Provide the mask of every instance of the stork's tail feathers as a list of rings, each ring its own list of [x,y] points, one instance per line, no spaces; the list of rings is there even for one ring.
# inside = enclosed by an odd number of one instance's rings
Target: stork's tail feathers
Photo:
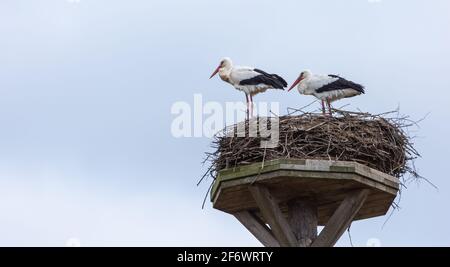
[[[278,88],[283,90],[285,89],[283,88],[288,86],[288,84],[283,78],[276,74],[272,74],[273,78],[274,77],[280,84],[281,82],[282,88]]]
[[[357,91],[361,94],[365,94],[365,90],[363,89],[365,89],[363,85],[355,83],[353,83],[351,88]]]
[[[279,75],[275,74],[269,74],[259,69],[255,69],[253,70],[263,75],[267,80],[268,84],[270,84],[273,88],[278,89],[284,90],[284,88],[288,86],[287,82],[281,77]]]
[[[329,76],[334,78],[338,78],[338,80],[331,84],[330,85],[332,88],[334,83],[340,87],[343,88],[350,88],[358,92],[358,94],[365,94],[364,86],[360,84],[348,80],[337,75],[329,75]]]

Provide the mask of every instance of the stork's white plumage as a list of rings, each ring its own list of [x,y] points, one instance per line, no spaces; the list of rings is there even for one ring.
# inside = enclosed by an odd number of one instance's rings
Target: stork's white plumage
[[[331,102],[344,98],[356,96],[365,93],[363,86],[336,75],[329,75],[313,74],[308,70],[304,70],[288,90],[289,91],[298,84],[298,90],[300,94],[309,95],[313,95],[322,101],[322,110],[325,114],[325,101],[327,104],[331,116]]]
[[[218,73],[222,80],[232,85],[236,89],[245,93],[247,105],[247,118],[253,115],[253,95],[264,92],[269,89],[279,89],[283,90],[287,86],[287,82],[283,78],[276,74],[270,74],[258,69],[250,67],[233,66],[233,64],[230,58],[224,58],[211,76],[210,79]]]

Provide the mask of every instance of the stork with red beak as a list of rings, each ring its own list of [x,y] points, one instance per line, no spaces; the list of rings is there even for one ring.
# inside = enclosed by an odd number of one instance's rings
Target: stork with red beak
[[[304,70],[288,90],[289,91],[297,85],[299,93],[305,95],[313,95],[322,102],[322,111],[325,115],[325,102],[329,110],[329,114],[332,115],[331,106],[331,102],[344,98],[347,98],[366,93],[363,86],[354,82],[345,79],[336,75],[327,75],[313,74],[308,70]]]
[[[270,74],[262,70],[250,67],[246,67],[234,66],[230,58],[224,58],[210,77],[211,80],[218,72],[222,80],[232,85],[236,89],[245,93],[247,106],[247,119],[253,116],[253,98],[256,94],[264,92],[269,89],[279,89],[283,90],[287,86],[287,82],[283,78],[276,74]]]

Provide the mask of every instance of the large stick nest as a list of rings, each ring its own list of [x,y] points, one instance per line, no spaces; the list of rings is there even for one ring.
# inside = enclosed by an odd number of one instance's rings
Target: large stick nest
[[[419,177],[415,170],[413,160],[420,156],[413,146],[412,138],[407,134],[407,129],[416,123],[405,117],[400,116],[397,111],[375,115],[371,114],[336,110],[333,117],[312,113],[301,113],[301,115],[289,115],[279,117],[279,145],[274,148],[261,147],[261,137],[248,137],[238,137],[234,131],[234,135],[229,135],[231,130],[236,130],[236,125],[227,128],[215,136],[212,145],[214,152],[207,154],[207,159],[212,163],[205,177],[209,172],[214,179],[220,170],[227,168],[275,159],[318,159],[348,161],[355,161],[393,176],[400,178],[409,173],[414,177]],[[248,132],[248,120],[245,125]]]

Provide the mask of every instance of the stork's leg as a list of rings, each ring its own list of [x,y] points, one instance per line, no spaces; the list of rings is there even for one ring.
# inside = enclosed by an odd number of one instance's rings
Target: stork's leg
[[[246,94],[246,106],[247,108],[246,113],[246,117],[248,121],[249,119],[249,96],[246,92],[245,96]]]
[[[329,115],[332,116],[332,108],[330,102],[331,101],[327,99],[326,102],[327,100],[328,111],[329,109]]]
[[[250,118],[253,118],[253,101],[251,93],[249,96],[250,96]]]
[[[325,115],[326,113],[325,103],[324,100],[321,100],[322,108],[322,114]]]

